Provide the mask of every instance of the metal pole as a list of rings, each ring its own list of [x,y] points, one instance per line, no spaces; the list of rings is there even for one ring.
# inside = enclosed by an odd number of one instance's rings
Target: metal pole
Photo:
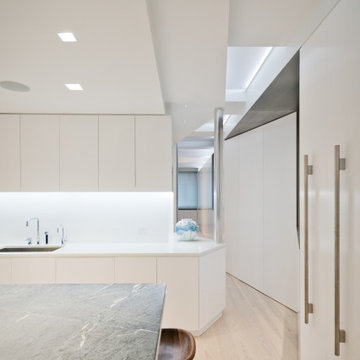
[[[224,112],[222,108],[216,108],[214,116],[214,240],[218,243],[222,243],[222,177],[222,170],[223,148],[223,116]]]
[[[173,148],[173,183],[174,203],[174,213],[173,226],[175,232],[175,230],[176,224],[178,220],[178,144],[176,144]]]

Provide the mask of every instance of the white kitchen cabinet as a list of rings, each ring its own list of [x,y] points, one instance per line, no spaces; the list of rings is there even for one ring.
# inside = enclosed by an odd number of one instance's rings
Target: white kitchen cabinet
[[[11,284],[12,279],[11,278],[12,268],[12,264],[11,259],[10,259],[2,258],[4,259],[0,259],[0,284]]]
[[[0,191],[20,191],[20,141],[19,137],[20,129],[20,124],[19,115],[0,114],[0,187]]]
[[[50,258],[17,257],[12,259],[12,284],[42,284],[55,283],[55,258]]]
[[[99,118],[99,191],[130,191],[135,189],[135,121],[133,116],[101,115]]]
[[[298,310],[298,260],[299,252],[296,222],[297,217],[296,182],[296,112],[270,123],[225,141],[224,148],[224,192],[225,196],[224,223],[224,238],[227,245],[227,271],[231,274],[296,311]]]
[[[297,125],[297,114],[293,113],[263,127],[264,154],[263,165],[263,235],[263,292],[295,311],[299,311],[299,292],[298,288],[299,266],[299,248],[297,232],[297,196],[296,192],[297,182],[297,165],[296,161],[297,151],[296,129]]]
[[[171,117],[167,116],[137,116],[135,120],[136,166],[136,187],[138,191],[172,191],[172,126]]]
[[[52,115],[38,114],[36,115],[0,115],[0,168],[2,175],[0,179],[0,191],[142,191],[172,191],[172,131],[171,116],[143,116],[97,115]]]
[[[220,250],[199,258],[199,328],[204,332],[216,319],[220,317],[225,307],[225,249]]]
[[[157,261],[157,282],[166,284],[167,288],[163,318],[163,327],[172,327],[183,328],[191,331],[195,331],[199,329],[199,261],[198,257],[160,257]]]
[[[55,252],[47,253],[42,256],[29,253],[20,255],[8,253],[0,253],[0,284],[9,283],[15,284],[68,283],[78,284],[95,283],[165,283],[167,288],[163,320],[163,327],[183,328],[192,332],[196,335],[200,335],[220,317],[225,307],[225,246],[213,244],[213,249],[206,244],[195,244],[189,247],[189,253],[185,254],[176,251],[176,245],[167,253],[147,253],[149,247],[145,246],[146,251],[142,250],[139,243],[139,252],[128,254],[110,250],[106,255],[97,254],[85,255],[88,249],[84,243],[84,253],[80,252],[82,247],[76,246],[76,253],[71,252],[60,254]]]
[[[226,184],[225,199],[224,203],[227,208],[228,203],[231,208],[225,210],[226,214],[225,225],[225,241],[227,245],[227,271],[236,277],[254,287],[262,291],[263,287],[263,226],[262,222],[263,202],[263,129],[259,128],[236,137],[225,142],[224,149],[225,156],[231,157],[225,161],[225,180]],[[230,151],[226,148],[230,145]]]
[[[98,115],[62,115],[60,122],[60,191],[98,191],[98,163],[99,159],[98,154]]]
[[[360,359],[360,288],[359,284],[360,264],[360,195],[360,116],[359,99],[360,23],[358,19],[360,11],[360,4],[358,0],[341,0],[304,45],[300,53],[300,133],[301,245],[301,272],[300,360],[334,359],[355,360]],[[346,342],[340,344],[340,356],[335,356],[335,308],[334,303],[335,281],[334,273],[335,263],[334,215],[335,211],[335,172],[334,145],[340,145],[340,156],[346,158],[346,169],[340,172],[340,328],[346,331]],[[313,304],[314,312],[309,315],[309,324],[304,323],[304,207],[303,160],[306,153],[309,157],[309,162],[313,167],[313,174],[309,176],[309,196],[308,200],[309,212],[309,302]]]
[[[66,258],[56,258],[56,283],[114,283],[114,258],[110,257],[70,257]]]
[[[145,256],[137,257],[132,256],[132,257],[125,256],[123,257],[115,257],[115,283],[156,283],[156,257],[149,257]]]
[[[21,149],[21,191],[59,191],[59,137],[60,115],[21,115],[21,133],[20,137]]]

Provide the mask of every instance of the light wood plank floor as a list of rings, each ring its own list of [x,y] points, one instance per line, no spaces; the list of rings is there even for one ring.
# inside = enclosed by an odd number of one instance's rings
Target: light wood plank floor
[[[195,360],[297,360],[297,314],[228,274],[226,281],[226,293],[227,297],[226,308],[221,318],[201,336],[196,338],[197,350]]]

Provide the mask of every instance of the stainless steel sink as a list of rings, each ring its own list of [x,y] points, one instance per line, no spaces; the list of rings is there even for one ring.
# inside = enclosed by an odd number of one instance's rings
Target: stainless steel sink
[[[24,246],[20,247],[14,247],[16,246],[12,247],[5,247],[0,249],[0,252],[51,252],[56,250],[60,248],[62,246],[27,246],[29,247]]]

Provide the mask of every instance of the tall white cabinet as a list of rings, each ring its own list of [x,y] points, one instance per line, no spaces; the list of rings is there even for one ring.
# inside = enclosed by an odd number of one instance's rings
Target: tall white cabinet
[[[360,265],[360,112],[359,104],[360,86],[360,24],[359,20],[360,4],[358,0],[341,0],[303,47],[300,54],[300,174],[302,199],[301,204],[301,294],[300,359],[305,360],[327,360],[331,359],[358,360],[360,356],[360,287],[359,283]],[[335,250],[335,172],[334,145],[340,145],[340,156],[346,159],[346,169],[340,172],[340,328],[346,332],[345,343],[340,344],[340,355],[335,355]],[[304,287],[305,283],[304,242],[304,183],[303,160],[306,153],[309,157],[309,162],[313,167],[313,174],[309,176],[308,208],[309,276],[309,301],[313,306],[313,313],[309,315],[309,324],[304,323]]]
[[[224,222],[225,240],[227,247],[227,271],[248,284],[262,291],[264,287],[263,278],[263,231],[262,227],[263,217],[263,129],[259,128],[229,140],[225,141],[224,150],[224,190],[225,198],[224,202],[225,210]]]
[[[224,147],[224,235],[227,248],[227,271],[236,277],[296,311],[299,307],[298,300],[298,266],[299,250],[296,229],[297,208],[296,193],[296,112],[278,120],[226,141]]]

